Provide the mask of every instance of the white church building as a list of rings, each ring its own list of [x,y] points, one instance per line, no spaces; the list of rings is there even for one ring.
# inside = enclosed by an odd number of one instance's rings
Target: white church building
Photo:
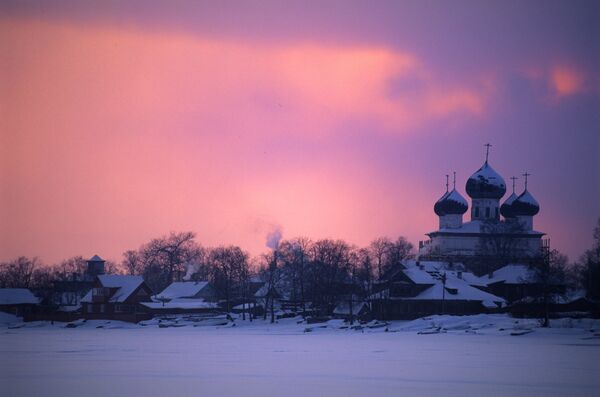
[[[504,179],[488,163],[489,146],[488,144],[485,163],[466,181],[466,193],[471,199],[470,211],[468,202],[456,189],[456,177],[454,177],[454,188],[449,192],[447,180],[445,194],[434,204],[434,211],[439,218],[439,229],[427,234],[428,240],[420,242],[418,256],[422,258],[431,257],[470,257],[481,255],[485,247],[495,244],[500,246],[509,240],[511,249],[519,252],[510,253],[523,258],[537,256],[541,251],[544,233],[534,230],[533,218],[539,212],[540,206],[527,188],[527,178],[530,174],[525,173],[525,189],[518,197],[514,191],[514,177],[512,194],[500,205],[501,200],[507,191]],[[470,221],[463,223],[463,215],[470,212]]]

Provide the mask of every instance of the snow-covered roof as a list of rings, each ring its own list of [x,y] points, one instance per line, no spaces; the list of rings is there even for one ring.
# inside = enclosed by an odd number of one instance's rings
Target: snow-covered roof
[[[512,213],[512,207],[511,207],[513,203],[517,198],[518,196],[513,192],[505,201],[501,206],[500,209],[501,214],[506,218],[511,218],[515,216]]]
[[[254,297],[259,298],[264,298],[268,296],[271,286],[270,288],[270,283],[266,282],[264,285],[255,292]],[[275,297],[286,297],[286,295],[282,292],[281,283],[275,283],[273,288]]]
[[[101,275],[97,276],[102,286],[106,288],[117,288],[116,292],[110,297],[109,302],[124,302],[144,281],[141,276],[121,275]],[[92,289],[81,299],[81,302],[92,302]]]
[[[532,196],[528,190],[525,190],[513,203],[511,206],[512,213],[516,216],[522,215],[529,216],[533,216],[537,214],[540,208],[539,204],[536,199]]]
[[[164,303],[160,302],[142,302],[141,304],[149,308],[156,309],[215,309],[219,308],[218,304],[213,302],[207,302],[202,299],[175,299]]]
[[[502,298],[492,294],[488,293],[470,285],[466,281],[454,279],[456,280],[448,280],[445,285],[446,290],[444,294],[444,285],[440,282],[423,291],[415,297],[402,298],[402,299],[413,300],[440,300],[443,298],[446,300],[480,301],[484,306],[492,308],[498,307],[498,305],[503,305],[507,302]]]
[[[21,288],[0,288],[0,305],[6,305],[29,304],[38,304],[39,300],[29,289]]]
[[[446,273],[448,278],[452,277],[464,280],[467,284],[474,286],[481,286],[479,287],[487,286],[487,282],[478,277],[474,274],[470,272],[462,272],[454,271],[450,271]]]
[[[453,189],[448,195],[445,200],[457,202],[457,203],[465,206],[469,206],[465,198],[455,189]]]
[[[464,270],[465,268],[464,263],[456,262],[451,263],[443,261],[419,261],[417,266],[417,261],[411,259],[404,262],[405,268],[404,273],[415,282],[419,284],[432,284],[440,280],[445,273],[447,280],[455,279],[463,281],[470,285],[477,286],[485,286],[489,283],[472,273]],[[426,272],[429,278],[421,273]],[[428,279],[432,281],[427,282]]]
[[[209,285],[209,281],[187,281],[183,282],[173,282],[159,294],[155,295],[157,297],[169,299],[191,298],[197,295],[204,288]]]
[[[436,280],[427,272],[416,267],[410,267],[403,270],[404,274],[412,281],[417,284],[435,284]]]
[[[506,190],[505,180],[491,167],[487,161],[486,161],[479,170],[474,173],[467,181],[466,187],[466,191],[469,196],[473,198],[491,198],[500,199],[504,194]]]
[[[518,197],[518,201],[539,207],[539,203],[537,201],[531,194],[528,190],[526,190]]]
[[[336,315],[351,315],[350,307],[350,303],[343,301],[338,304],[334,309],[333,314]],[[353,302],[352,307],[352,315],[357,316],[367,305],[364,301],[360,301],[358,302]]]
[[[521,264],[509,264],[491,273],[491,277],[487,275],[480,277],[481,281],[490,284],[501,282],[508,284],[517,284],[532,283],[534,279],[534,272],[527,265]]]

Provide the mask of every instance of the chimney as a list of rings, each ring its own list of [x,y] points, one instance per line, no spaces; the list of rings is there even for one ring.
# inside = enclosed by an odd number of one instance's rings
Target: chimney
[[[488,278],[490,279],[493,278],[494,272],[492,271],[491,270],[488,274]]]
[[[457,271],[457,277],[460,279],[462,279],[463,274],[462,271]]]

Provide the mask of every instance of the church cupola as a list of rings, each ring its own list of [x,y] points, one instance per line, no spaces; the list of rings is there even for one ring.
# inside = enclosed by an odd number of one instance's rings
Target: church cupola
[[[519,178],[513,177],[509,178],[512,179],[512,193],[505,201],[501,206],[500,208],[500,212],[502,216],[506,219],[514,219],[514,215],[512,209],[512,205],[514,202],[518,197],[515,193],[515,180]]]
[[[445,199],[449,194],[448,187],[448,175],[446,175],[446,191],[443,195],[434,205],[434,212],[440,217],[445,215],[445,213],[442,208],[442,205]]]
[[[446,175],[447,180],[446,187],[446,193],[438,200],[434,206],[434,210],[439,217],[440,215],[440,228],[459,228],[462,224],[462,216],[468,209],[468,203],[460,193],[456,189],[456,174],[454,171],[453,190],[448,193],[448,175]]]
[[[489,165],[488,161],[490,144],[486,144],[486,159],[482,167],[469,178],[466,184],[466,192],[472,199],[471,220],[499,220],[499,200],[503,197],[506,192],[506,187],[504,179]]]
[[[525,177],[525,188],[522,194],[518,196],[511,206],[511,211],[514,217],[516,217],[526,230],[533,230],[533,216],[539,213],[540,207],[538,202],[528,190],[527,181],[527,177],[531,175],[526,172],[522,175]]]

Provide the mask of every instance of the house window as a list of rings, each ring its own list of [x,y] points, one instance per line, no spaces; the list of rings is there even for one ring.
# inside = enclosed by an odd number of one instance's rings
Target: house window
[[[495,208],[495,218],[499,218],[499,212],[498,208]]]
[[[94,305],[92,304],[87,304],[87,311],[90,313],[94,313]]]
[[[475,207],[474,212],[475,210],[475,218],[478,218],[479,216],[479,207]]]
[[[486,212],[485,217],[488,218],[490,217],[490,208],[488,207],[486,207]]]
[[[92,291],[93,296],[103,296],[104,294],[104,288],[93,288]]]
[[[100,313],[104,313],[105,311],[105,306],[106,305],[102,304],[100,306]]]

